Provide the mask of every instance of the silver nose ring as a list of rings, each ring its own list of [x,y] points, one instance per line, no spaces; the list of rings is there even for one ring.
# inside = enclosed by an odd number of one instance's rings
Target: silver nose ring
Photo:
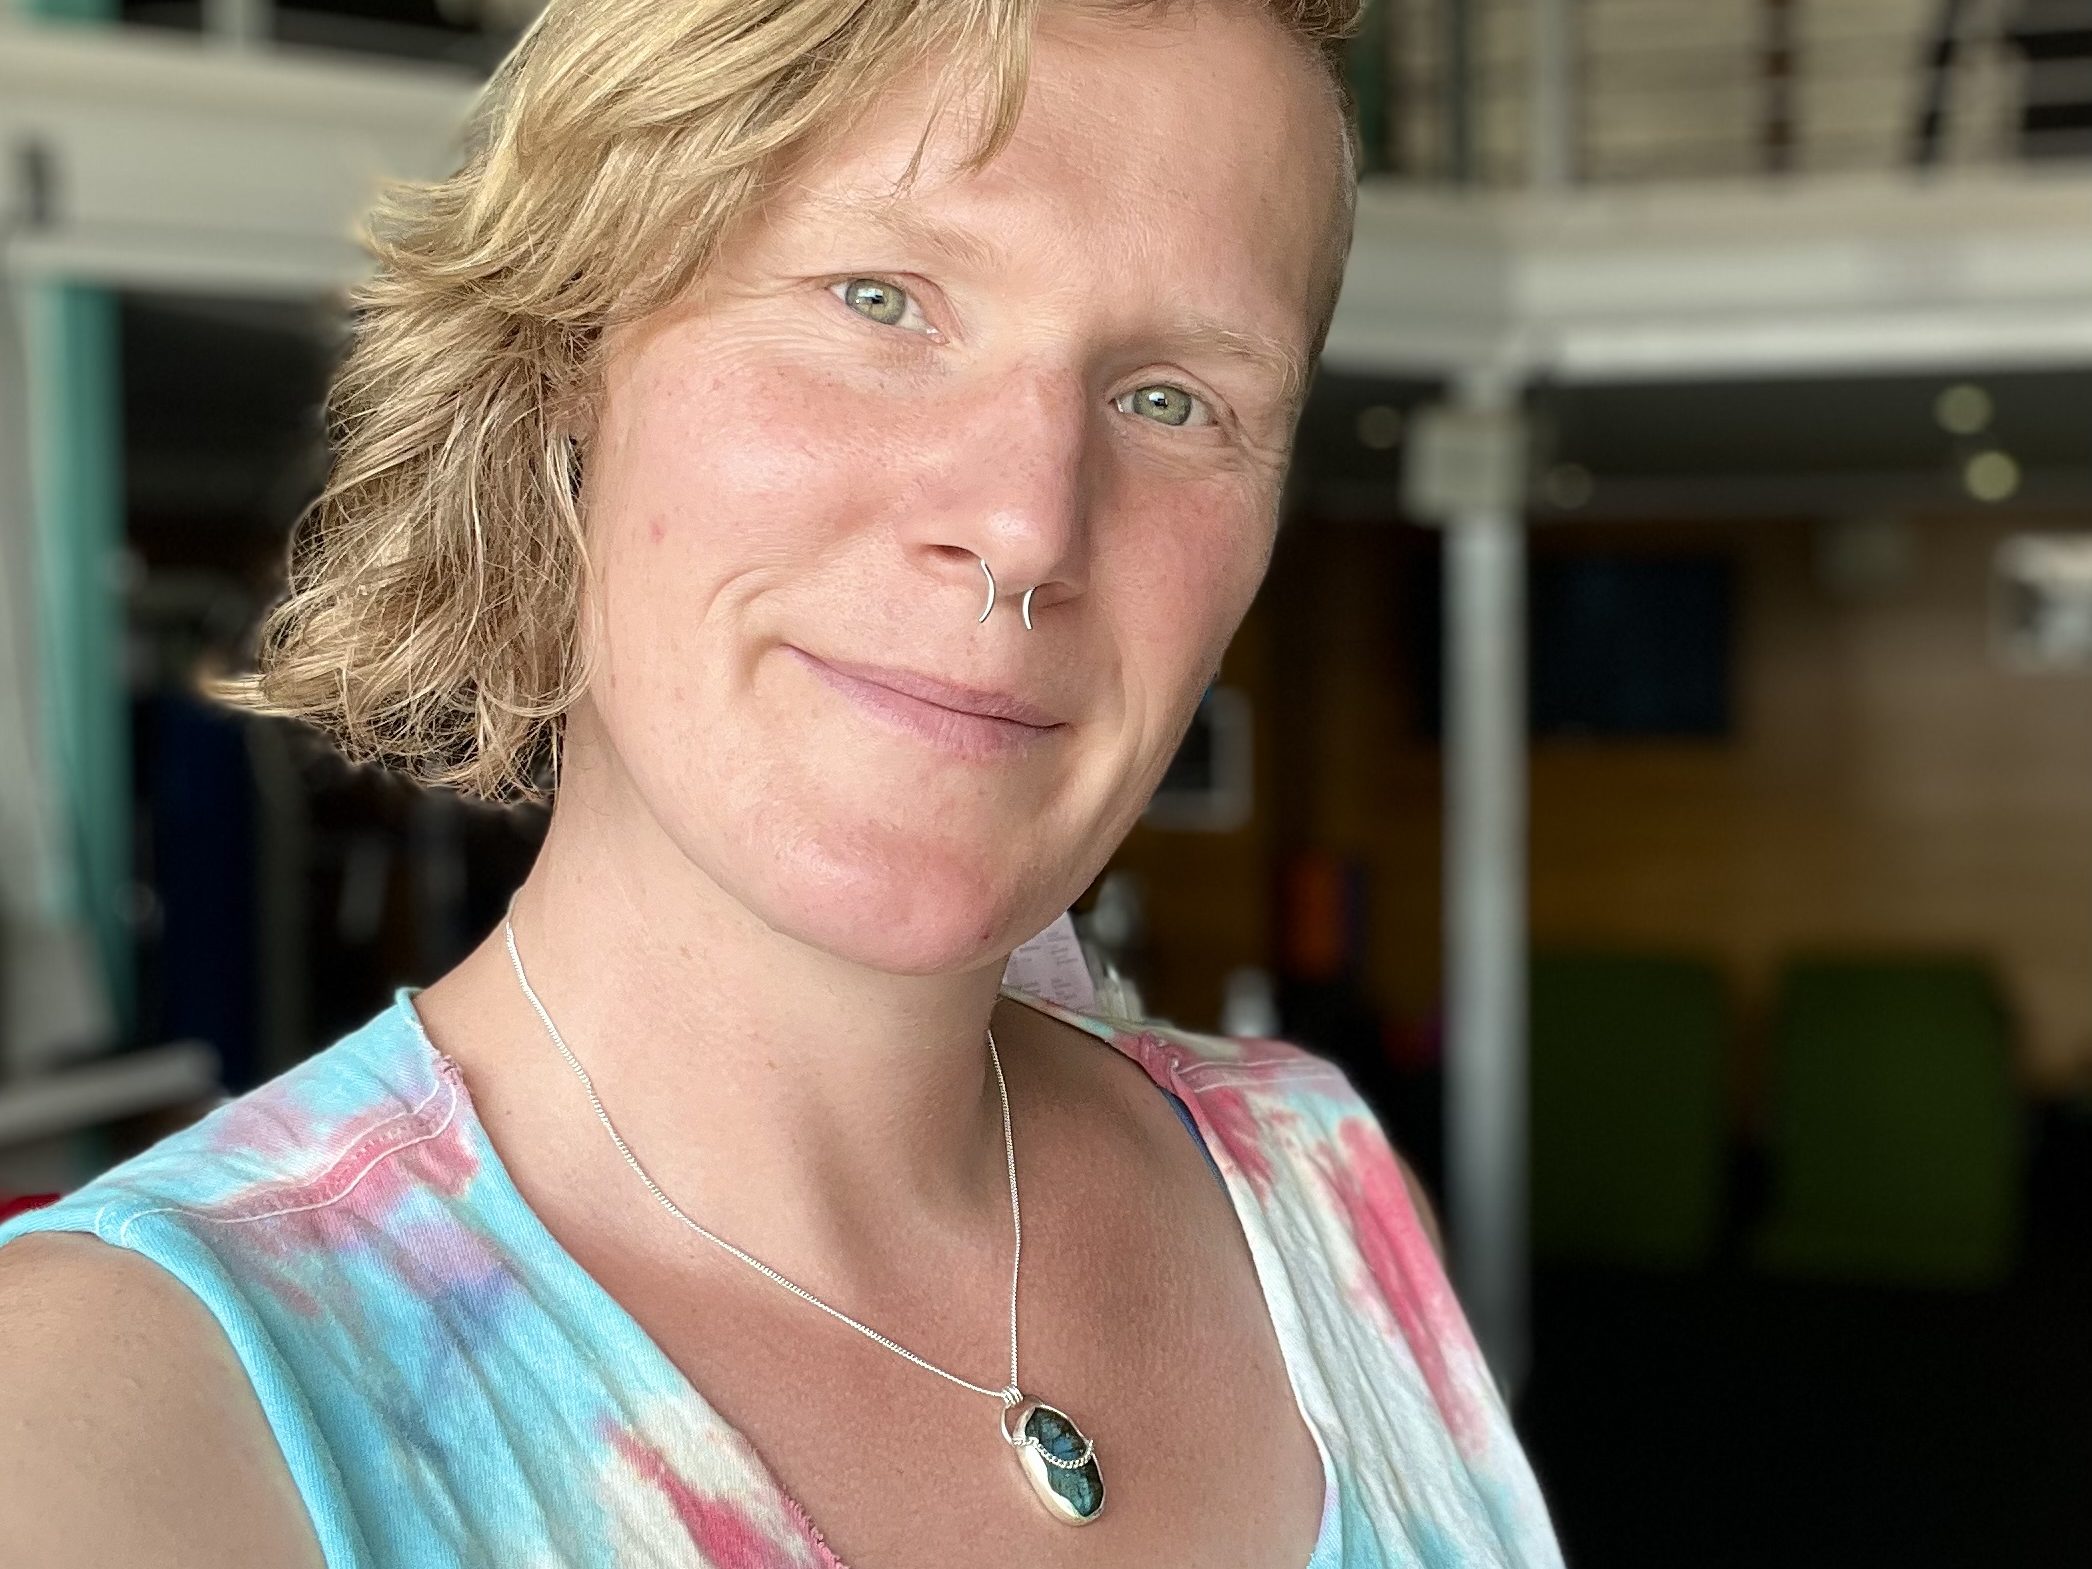
[[[985,623],[998,598],[998,591],[991,571],[984,557],[979,559],[987,579],[987,599],[977,624]],[[1034,585],[1025,591],[1021,603],[1021,607],[1024,624],[1027,630],[1033,629],[1031,614],[1031,601],[1038,585]]]

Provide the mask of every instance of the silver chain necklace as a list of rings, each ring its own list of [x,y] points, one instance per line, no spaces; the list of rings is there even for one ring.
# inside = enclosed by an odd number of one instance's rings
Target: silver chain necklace
[[[751,1255],[692,1220],[650,1177],[612,1122],[587,1072],[568,1046],[527,978],[516,943],[512,919],[514,894],[503,922],[505,941],[518,983],[557,1049],[582,1084],[592,1108],[622,1157],[657,1201],[682,1224],[741,1259],[784,1288],[913,1363],[971,1391],[995,1398],[1002,1406],[999,1428],[1032,1488],[1054,1518],[1073,1524],[1088,1524],[1102,1514],[1104,1488],[1092,1441],[1058,1408],[1024,1395],[1018,1385],[1017,1288],[1021,1249],[1021,1225],[1008,1095],[991,1026],[986,1035],[1000,1094],[1015,1241],[1010,1302],[1010,1383],[999,1391],[975,1384],[932,1364],[882,1334],[828,1304]]]

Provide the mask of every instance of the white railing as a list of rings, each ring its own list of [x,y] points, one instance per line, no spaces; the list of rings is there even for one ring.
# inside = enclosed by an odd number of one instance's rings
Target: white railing
[[[2092,0],[1370,0],[1360,68],[1373,167],[1413,180],[1486,186],[1714,179],[2092,159]],[[141,0],[126,9],[134,23],[201,32],[235,48],[280,46],[439,61],[479,73],[499,57],[542,0],[437,0],[438,25],[409,26],[311,6],[280,10],[271,0]]]
[[[1385,169],[1411,179],[1502,187],[1527,184],[1552,143],[1535,123],[1534,103],[1560,116],[1569,178],[1584,183],[1717,179],[1979,165],[2057,159],[2092,159],[2092,0],[1386,0],[1384,85]],[[1547,36],[1550,14],[1564,43],[1559,58],[1535,60],[1534,39]]]

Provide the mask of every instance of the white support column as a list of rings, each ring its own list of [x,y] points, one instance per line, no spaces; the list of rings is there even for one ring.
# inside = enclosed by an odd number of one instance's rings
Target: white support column
[[[1519,375],[1499,368],[1475,368],[1455,380],[1444,403],[1419,422],[1406,478],[1411,514],[1437,520],[1445,528],[1445,842],[1444,881],[1447,1195],[1456,1288],[1507,1401],[1522,1383],[1528,1364],[1528,1222],[1526,878],[1527,815],[1523,493],[1525,461]]]

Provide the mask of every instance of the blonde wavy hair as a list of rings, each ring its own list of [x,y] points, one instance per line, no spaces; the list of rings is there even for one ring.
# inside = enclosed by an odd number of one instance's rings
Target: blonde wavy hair
[[[203,681],[205,693],[242,710],[307,721],[347,757],[491,803],[545,802],[557,786],[564,715],[589,678],[577,625],[589,564],[582,520],[582,471],[605,326],[645,315],[681,295],[792,158],[843,127],[913,65],[944,60],[940,107],[955,89],[986,84],[989,110],[969,167],[985,165],[1014,131],[1027,80],[1033,22],[1043,0],[553,0],[494,73],[475,107],[463,165],[445,180],[393,184],[372,209],[365,235],[376,269],[349,293],[352,335],[325,402],[332,467],[292,532],[286,592],[261,623],[252,673]],[[1358,134],[1342,44],[1357,28],[1361,0],[1242,0],[1263,10],[1325,62],[1354,172]],[[1312,347],[1320,354],[1350,240],[1350,172]],[[1162,9],[1171,0],[1085,0],[1098,11]]]

